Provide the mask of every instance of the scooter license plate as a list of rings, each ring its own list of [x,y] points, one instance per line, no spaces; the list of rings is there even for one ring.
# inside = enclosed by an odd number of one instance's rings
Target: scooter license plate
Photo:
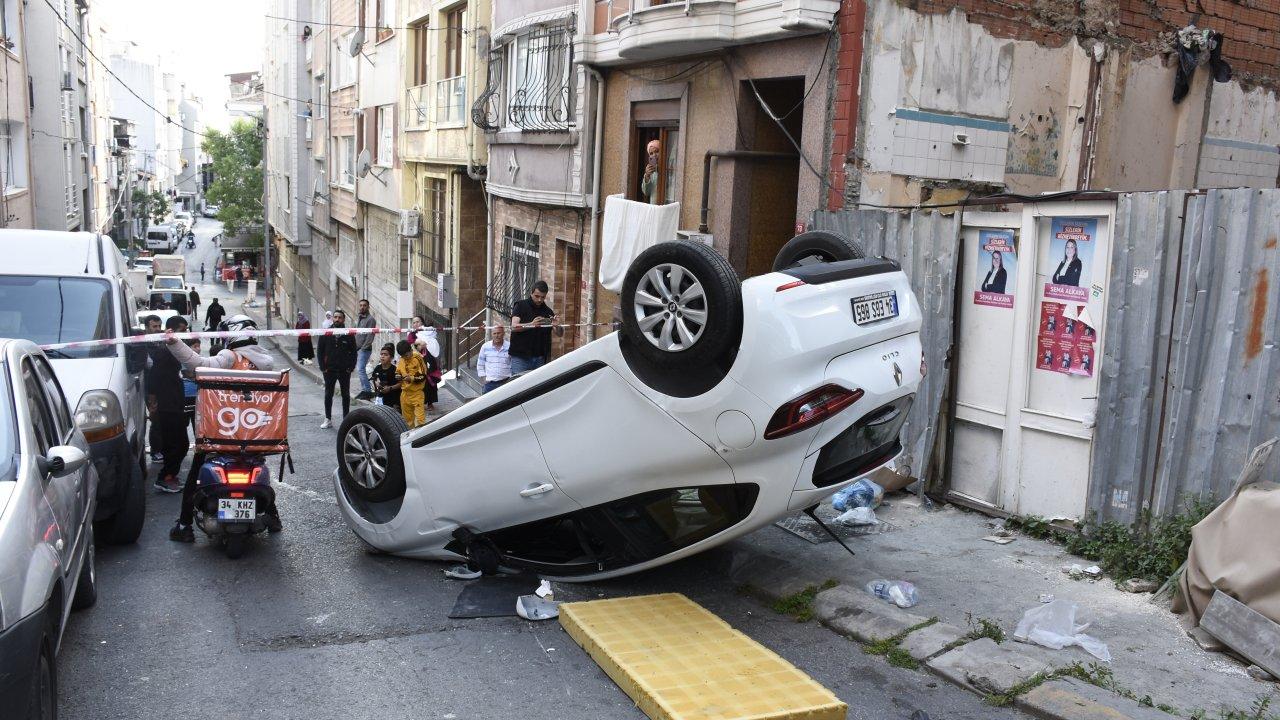
[[[218,520],[223,521],[253,521],[256,517],[256,500],[252,498],[246,499],[237,499],[219,498],[218,503]]]

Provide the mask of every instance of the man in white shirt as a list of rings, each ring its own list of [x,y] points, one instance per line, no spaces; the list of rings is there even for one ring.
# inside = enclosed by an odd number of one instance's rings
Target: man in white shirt
[[[477,361],[477,372],[484,381],[483,392],[487,393],[508,381],[511,376],[511,365],[509,353],[509,344],[505,340],[505,326],[498,326],[493,329],[491,342],[484,345],[480,350]]]

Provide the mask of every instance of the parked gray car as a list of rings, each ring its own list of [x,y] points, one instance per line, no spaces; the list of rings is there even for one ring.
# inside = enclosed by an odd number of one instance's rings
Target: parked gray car
[[[0,709],[5,718],[44,720],[57,717],[57,686],[56,655],[70,610],[91,607],[96,600],[93,516],[98,478],[94,464],[89,461],[89,446],[72,417],[68,403],[49,362],[39,348],[27,340],[0,339]]]

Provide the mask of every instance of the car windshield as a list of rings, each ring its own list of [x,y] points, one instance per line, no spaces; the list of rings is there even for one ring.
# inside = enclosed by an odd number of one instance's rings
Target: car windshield
[[[9,392],[7,379],[8,371],[6,363],[0,361],[0,481],[15,479],[15,467],[17,456],[17,436],[15,424],[16,410]]]
[[[101,279],[0,275],[0,336],[27,339],[37,344],[46,344],[112,338],[115,334],[109,283]],[[108,357],[116,354],[116,347],[108,345],[48,351],[50,358]]]

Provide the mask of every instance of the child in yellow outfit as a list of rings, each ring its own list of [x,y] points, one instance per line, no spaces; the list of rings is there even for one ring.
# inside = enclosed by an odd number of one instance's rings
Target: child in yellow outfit
[[[397,345],[397,351],[400,356],[396,369],[401,378],[400,409],[404,419],[411,429],[425,425],[424,388],[427,370],[425,361],[409,342],[401,340]]]

